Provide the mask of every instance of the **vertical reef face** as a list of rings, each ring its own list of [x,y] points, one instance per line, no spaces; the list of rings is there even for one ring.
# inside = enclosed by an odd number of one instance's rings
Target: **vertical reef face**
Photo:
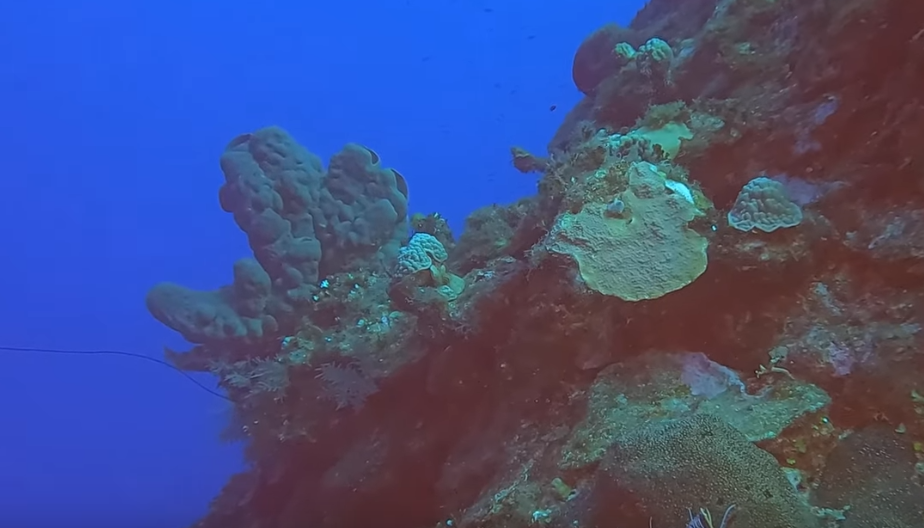
[[[207,293],[168,283],[153,287],[147,299],[151,313],[196,346],[167,356],[181,369],[213,372],[236,406],[227,438],[244,440],[251,468],[231,479],[197,528],[407,527],[698,527],[727,528],[920,527],[924,521],[924,206],[924,5],[906,0],[650,0],[627,29],[608,24],[588,37],[575,54],[573,80],[586,97],[568,113],[543,156],[511,148],[515,168],[541,174],[538,193],[508,206],[491,206],[474,212],[457,238],[438,214],[407,216],[407,184],[368,148],[348,144],[327,166],[274,126],[236,138],[222,156],[221,205],[247,235],[254,257],[235,263],[233,284]]]

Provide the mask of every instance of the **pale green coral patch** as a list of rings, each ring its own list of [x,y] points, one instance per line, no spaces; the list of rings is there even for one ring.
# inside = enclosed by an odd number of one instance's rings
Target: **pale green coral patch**
[[[605,295],[615,296],[628,301],[655,299],[689,284],[703,273],[707,266],[707,240],[686,226],[694,217],[697,211],[692,203],[679,194],[667,192],[663,175],[651,164],[639,161],[629,169],[629,187],[620,197],[628,213],[621,218],[605,214],[606,204],[589,203],[577,213],[566,213],[560,216],[548,239],[547,246],[551,251],[570,255],[577,261],[581,276],[588,287]]]
[[[693,138],[693,133],[685,123],[670,122],[658,128],[653,128],[642,127],[631,132],[627,135],[640,137],[646,139],[652,143],[660,146],[665,155],[668,160],[672,159],[678,154],[682,140],[689,140]]]

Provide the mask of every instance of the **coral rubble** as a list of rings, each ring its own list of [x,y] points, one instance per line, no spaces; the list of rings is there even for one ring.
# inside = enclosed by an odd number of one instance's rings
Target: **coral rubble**
[[[195,345],[167,356],[181,369],[213,372],[236,406],[228,437],[245,440],[251,468],[230,480],[197,528],[408,527],[657,527],[706,526],[789,528],[882,526],[913,528],[924,524],[924,106],[924,5],[906,0],[650,0],[627,29],[608,24],[588,37],[574,55],[573,80],[586,97],[565,118],[543,158],[512,148],[516,168],[541,174],[537,194],[515,204],[476,210],[457,239],[438,214],[407,216],[407,184],[370,149],[350,143],[325,166],[282,129],[267,128],[236,138],[222,156],[221,205],[247,235],[255,258],[237,262],[232,285],[206,293],[167,283],[153,287],[147,300],[151,314]]]

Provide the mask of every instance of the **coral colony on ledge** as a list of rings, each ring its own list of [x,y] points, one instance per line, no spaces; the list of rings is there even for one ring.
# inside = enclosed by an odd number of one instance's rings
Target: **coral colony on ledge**
[[[221,156],[221,205],[247,235],[254,258],[235,262],[233,283],[212,292],[167,283],[154,286],[146,300],[151,314],[195,345],[167,356],[182,370],[212,372],[235,404],[227,438],[245,440],[250,469],[231,478],[197,528],[451,527],[724,528],[924,528],[924,3],[907,0],[651,0],[627,28],[606,24],[581,43],[573,62],[573,81],[586,96],[566,117],[542,157],[513,147],[514,166],[539,175],[538,193],[511,205],[478,209],[457,238],[438,214],[408,214],[406,180],[367,147],[349,143],[325,164],[279,127],[264,128],[234,139]]]

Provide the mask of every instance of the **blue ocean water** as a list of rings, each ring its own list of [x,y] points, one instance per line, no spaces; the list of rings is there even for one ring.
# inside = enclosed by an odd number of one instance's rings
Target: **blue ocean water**
[[[465,216],[480,205],[509,202],[535,190],[535,180],[512,169],[508,149],[513,144],[541,152],[566,112],[580,98],[570,79],[572,55],[580,42],[604,21],[627,23],[644,0],[580,0],[565,3],[479,0],[404,0],[323,4],[319,2],[55,1],[6,3],[0,11],[0,175],[2,260],[0,278],[0,345],[78,350],[120,350],[160,359],[163,345],[182,347],[177,336],[150,317],[144,306],[145,291],[162,279],[205,290],[230,282],[231,261],[249,254],[246,238],[217,204],[218,156],[233,136],[267,125],[281,125],[324,160],[350,140],[370,146],[409,180],[411,211],[442,213],[457,230]],[[2,526],[41,526],[103,516],[135,526],[183,527],[205,513],[208,502],[242,462],[239,446],[219,443],[218,434],[227,419],[228,405],[163,366],[129,357],[4,351],[1,389],[4,406],[0,452],[0,520]]]

